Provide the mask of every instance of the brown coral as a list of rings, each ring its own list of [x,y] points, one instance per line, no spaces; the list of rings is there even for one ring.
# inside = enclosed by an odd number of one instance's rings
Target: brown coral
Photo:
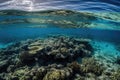
[[[101,75],[103,71],[105,68],[103,67],[98,63],[97,62],[94,58],[83,58],[81,67],[81,71],[84,73],[90,73],[88,72],[93,73],[97,75]]]

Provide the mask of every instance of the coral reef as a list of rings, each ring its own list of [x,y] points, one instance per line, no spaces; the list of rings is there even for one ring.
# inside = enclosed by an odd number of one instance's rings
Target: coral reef
[[[65,61],[63,62],[72,61],[79,57],[90,56],[92,55],[92,52],[93,50],[90,44],[89,45],[89,40],[76,39],[60,36],[62,37],[54,38],[47,39],[43,41],[42,41],[38,39],[39,40],[35,40],[35,43],[33,40],[33,43],[29,44],[27,48],[28,49],[25,49],[18,53],[20,53],[19,59],[20,57],[20,61],[24,63],[24,62],[27,63],[24,61],[28,61],[26,62],[28,63],[37,59],[38,61],[42,59],[42,60],[46,61],[44,60],[48,61],[47,60],[50,62],[51,61],[60,62]]]
[[[106,78],[110,79],[111,80],[119,80],[119,70],[110,72],[105,72],[106,70],[106,68],[95,59],[92,55],[94,52],[94,50],[90,43],[91,40],[86,39],[76,38],[65,36],[52,36],[52,37],[41,39],[34,39],[18,42],[14,44],[13,44],[6,48],[0,49],[0,79],[3,80],[103,80]],[[102,75],[102,79],[101,77]]]

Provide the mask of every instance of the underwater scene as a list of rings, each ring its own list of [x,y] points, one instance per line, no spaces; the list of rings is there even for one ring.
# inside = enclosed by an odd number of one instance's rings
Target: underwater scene
[[[120,0],[43,0],[0,0],[0,80],[120,80]]]

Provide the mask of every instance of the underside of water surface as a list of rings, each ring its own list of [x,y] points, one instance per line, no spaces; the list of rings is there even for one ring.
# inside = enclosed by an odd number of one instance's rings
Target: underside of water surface
[[[120,78],[120,12],[92,12],[69,10],[60,9],[58,10],[49,10],[29,12],[25,11],[13,10],[1,10],[0,13],[0,80],[119,80]]]

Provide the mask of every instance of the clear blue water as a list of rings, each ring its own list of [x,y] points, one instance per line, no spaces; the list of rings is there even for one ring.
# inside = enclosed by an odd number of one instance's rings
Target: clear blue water
[[[93,57],[97,58],[97,59],[105,64],[107,64],[111,65],[115,64],[114,66],[109,66],[114,68],[116,65],[114,62],[118,56],[120,56],[120,45],[120,0],[43,0],[0,0],[0,49],[5,48],[14,43],[26,40],[28,39],[45,38],[49,36],[58,35],[62,35],[75,37],[80,38],[90,39],[92,40],[91,44],[95,49]],[[68,11],[68,13],[61,13],[65,11],[66,10],[70,10],[70,15]],[[62,10],[60,13],[59,10]],[[57,11],[59,12],[57,14],[56,10]]]
[[[10,43],[16,41],[24,40],[29,39],[40,37],[47,37],[51,35],[65,35],[79,37],[83,38],[87,38],[95,40],[104,41],[119,43],[120,43],[120,37],[117,35],[120,35],[120,31],[118,30],[105,30],[99,29],[101,30],[97,29],[87,29],[81,28],[75,29],[71,28],[65,29],[67,28],[56,28],[58,27],[54,28],[56,27],[44,28],[31,28],[24,26],[26,27],[20,26],[19,25],[19,29],[17,25],[14,27],[10,27],[8,26],[4,28],[0,29],[0,34],[4,36],[1,36],[0,38],[0,42],[5,43]]]

